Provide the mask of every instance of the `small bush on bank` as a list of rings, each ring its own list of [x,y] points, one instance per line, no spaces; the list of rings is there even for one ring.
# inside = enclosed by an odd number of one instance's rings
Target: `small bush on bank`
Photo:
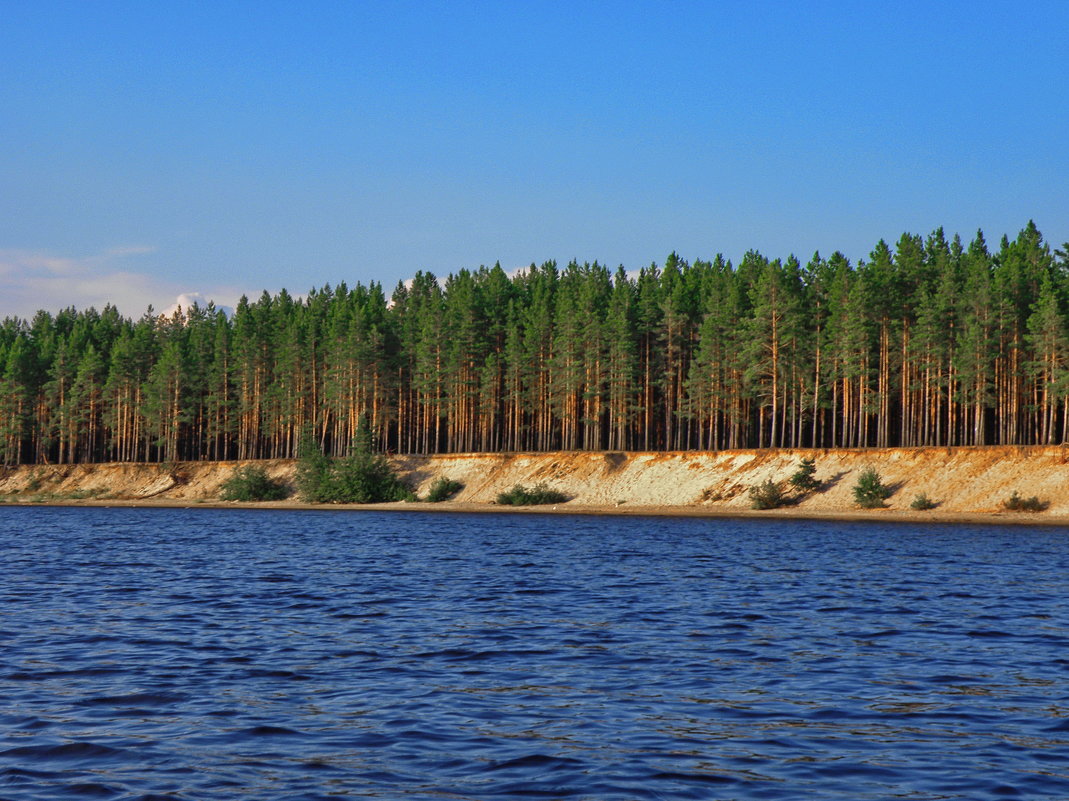
[[[444,501],[457,494],[465,486],[460,482],[444,477],[440,477],[433,482],[428,490],[427,501],[436,503]]]
[[[938,503],[930,499],[926,494],[922,492],[916,496],[910,505],[910,509],[921,511],[935,509],[938,505]]]
[[[300,495],[304,500],[314,503],[356,503],[360,504],[415,500],[414,494],[396,477],[384,456],[361,452],[356,452],[342,459],[314,459],[301,470],[299,464],[297,482]]]
[[[1015,489],[1010,498],[1004,502],[1004,507],[1008,510],[1013,511],[1036,512],[1044,511],[1049,504],[1045,501],[1041,501],[1037,496],[1032,496],[1028,498],[1021,497]]]
[[[238,468],[221,485],[220,498],[224,500],[248,502],[268,501],[284,499],[288,494],[285,487],[267,476],[265,470],[261,467],[253,465]]]
[[[365,417],[361,417],[353,447],[347,457],[333,460],[324,454],[309,432],[303,440],[296,473],[297,490],[304,501],[314,503],[374,503],[415,500],[415,495],[394,473],[385,456],[372,452],[370,428]]]
[[[769,479],[760,484],[752,486],[749,491],[752,509],[759,510],[765,510],[777,508],[784,505],[787,500],[782,488],[779,484]]]
[[[331,483],[335,496],[334,503],[370,503],[415,500],[415,494],[397,478],[384,455],[358,451],[345,458],[339,460],[334,464]]]
[[[545,483],[541,483],[532,488],[528,488],[521,485],[514,486],[511,490],[499,494],[496,500],[499,505],[538,505],[560,503],[568,501],[568,496],[556,490],[550,489]]]
[[[852,488],[856,504],[864,509],[881,508],[887,505],[883,502],[893,494],[893,490],[884,484],[878,472],[869,466],[860,472],[857,484]]]
[[[798,469],[789,479],[790,485],[801,492],[810,492],[818,490],[821,487],[822,483],[814,477],[816,469],[815,460],[811,459],[803,458],[800,462]]]

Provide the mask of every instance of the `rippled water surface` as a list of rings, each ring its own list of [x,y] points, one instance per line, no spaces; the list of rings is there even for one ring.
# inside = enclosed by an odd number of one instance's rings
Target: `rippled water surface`
[[[0,508],[0,799],[507,799],[894,799],[1069,798],[1069,532],[1059,530],[638,518],[256,511]]]

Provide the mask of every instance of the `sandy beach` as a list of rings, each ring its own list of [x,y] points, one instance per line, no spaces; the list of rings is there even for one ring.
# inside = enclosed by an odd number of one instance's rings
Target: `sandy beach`
[[[773,510],[719,510],[690,506],[610,507],[567,503],[554,506],[509,506],[456,502],[431,503],[421,502],[405,502],[374,504],[311,504],[298,501],[280,501],[272,502],[184,501],[169,499],[52,499],[37,501],[27,499],[10,501],[0,506],[87,506],[107,508],[179,508],[213,510],[263,510],[290,511],[423,513],[577,515],[633,517],[682,517],[716,519],[749,519],[820,520],[850,522],[877,522],[925,525],[997,525],[1069,527],[1069,516],[1044,513],[1016,513],[1012,512],[970,513],[929,511],[861,510],[837,512],[784,508]]]
[[[219,500],[221,484],[244,462],[202,462],[171,465],[116,464],[28,466],[5,469],[0,476],[0,500],[8,504],[226,508],[364,510],[407,512],[514,513],[841,520],[913,523],[972,523],[1069,526],[1069,447],[1021,447],[645,453],[597,452],[518,454],[459,454],[391,457],[399,476],[421,496],[437,478],[447,477],[465,485],[453,499],[442,503],[411,502],[362,505],[312,505],[296,500],[244,504]],[[796,497],[791,505],[765,512],[750,509],[749,488],[768,480],[786,484],[803,457],[815,460],[821,490]],[[544,484],[569,496],[569,502],[545,506],[512,507],[495,504],[496,495],[518,485]],[[884,509],[862,510],[855,505],[852,490],[859,473],[868,467],[877,470],[893,492]],[[1036,496],[1048,506],[1040,513],[1010,512],[1003,504],[1014,491],[1023,497]],[[293,460],[256,461],[275,479],[292,485],[295,468]],[[938,505],[931,511],[914,511],[909,505],[922,492]]]

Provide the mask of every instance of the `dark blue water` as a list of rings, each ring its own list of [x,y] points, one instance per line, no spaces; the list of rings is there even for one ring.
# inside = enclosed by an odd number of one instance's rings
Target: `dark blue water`
[[[610,799],[952,799],[1069,797],[1069,532],[1054,530],[668,519],[182,510],[0,508],[0,799]]]

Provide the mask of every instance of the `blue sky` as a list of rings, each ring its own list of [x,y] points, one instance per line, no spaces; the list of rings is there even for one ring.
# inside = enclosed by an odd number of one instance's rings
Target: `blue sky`
[[[1069,238],[1069,3],[623,2],[350,3],[36,2],[0,0],[0,317],[114,302],[127,316],[170,306],[180,294],[232,304],[239,295],[376,279],[389,289],[421,268],[440,275],[499,261],[507,270],[548,259],[594,261],[636,269],[677,251],[686,258],[724,256],[736,261],[751,247],[773,257],[838,251],[864,259],[879,239],[943,228],[968,240],[981,227],[992,245],[1033,219],[1054,246]]]

